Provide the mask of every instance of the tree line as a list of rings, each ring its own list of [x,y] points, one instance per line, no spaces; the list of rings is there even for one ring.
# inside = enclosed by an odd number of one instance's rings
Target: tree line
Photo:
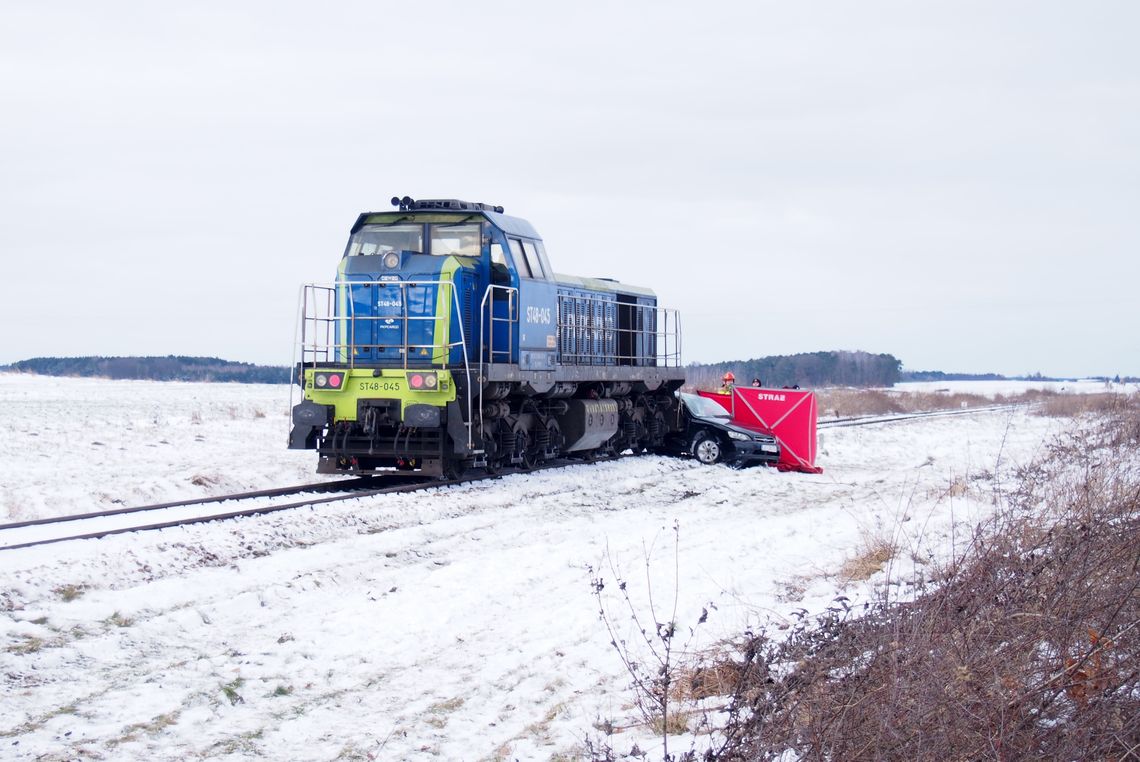
[[[118,357],[89,356],[85,357],[44,357],[22,360],[2,368],[9,371],[58,376],[71,376],[168,381],[224,382],[253,383],[289,383],[290,369],[282,366],[266,366],[225,360],[212,357],[169,356],[142,357],[138,356]]]
[[[687,383],[697,388],[711,388],[719,386],[724,373],[733,372],[739,385],[750,385],[754,378],[759,378],[765,387],[868,386],[890,387],[901,380],[901,360],[889,354],[874,354],[862,351],[838,350],[762,357],[753,359],[706,364],[694,363],[687,367]]]

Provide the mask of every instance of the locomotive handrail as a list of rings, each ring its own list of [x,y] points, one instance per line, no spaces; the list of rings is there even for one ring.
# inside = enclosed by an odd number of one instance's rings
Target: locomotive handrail
[[[574,293],[562,293],[557,296],[558,357],[561,363],[572,365],[641,365],[652,364],[661,367],[681,367],[680,314],[678,310],[658,306],[615,301],[609,297],[588,296]],[[618,312],[623,309],[631,311],[626,322],[633,327],[621,327],[623,322]],[[628,338],[628,352],[620,352],[623,337]],[[603,348],[599,351],[595,342],[600,341]]]
[[[516,312],[518,304],[518,288],[491,284],[485,291],[480,303],[479,371],[478,375],[479,385],[478,401],[480,430],[484,428],[483,409],[484,397],[483,392],[486,382],[484,363],[494,364],[495,351],[494,330],[495,322],[505,322],[507,326],[507,348],[498,353],[506,355],[508,363],[511,358],[514,333],[513,326],[519,321]],[[495,294],[496,290],[505,293],[507,297],[507,318],[495,318],[494,313]],[[488,328],[490,336],[489,347],[485,346],[487,342]],[[486,315],[488,325],[483,324]],[[485,353],[485,348],[490,350]]]
[[[446,368],[453,365],[450,359],[450,349],[463,346],[465,365],[467,356],[463,327],[460,320],[460,341],[413,343],[408,340],[408,321],[438,322],[438,314],[408,315],[407,290],[416,287],[428,287],[447,288],[456,315],[462,315],[456,290],[452,282],[445,280],[408,280],[404,281],[337,281],[331,284],[307,284],[303,287],[301,312],[302,334],[300,343],[302,364],[335,362],[346,364],[353,369],[359,361],[359,350],[400,348],[401,368],[408,369],[413,349],[432,349],[430,364]],[[400,315],[356,315],[354,300],[345,297],[342,289],[355,286],[379,286],[400,288]],[[397,342],[361,342],[357,340],[357,331],[348,329],[349,324],[387,322],[398,320],[402,323],[402,340]],[[308,293],[316,294],[321,292],[326,296],[324,308],[319,310],[319,303],[305,298]],[[330,336],[339,326],[345,333],[343,341]],[[314,336],[309,340],[306,329],[311,325]],[[337,310],[335,302],[339,299],[343,310]]]
[[[359,350],[400,348],[402,370],[408,370],[411,349],[431,349],[430,364],[449,371],[457,366],[450,361],[451,350],[459,346],[462,350],[462,371],[465,377],[468,415],[464,424],[467,429],[468,449],[473,451],[471,369],[462,309],[454,282],[450,280],[355,281],[338,280],[330,284],[308,283],[301,286],[297,349],[300,353],[300,362],[293,362],[294,367],[315,367],[321,363],[345,363],[350,370],[357,366]],[[447,288],[459,329],[459,340],[416,345],[409,342],[409,320],[437,322],[438,314],[409,315],[407,292],[411,287]],[[400,288],[400,317],[367,315],[359,316],[355,313],[355,300],[346,295],[345,290],[355,286],[375,287],[380,286]],[[402,324],[402,341],[398,343],[362,343],[357,341],[356,321],[372,323],[399,319]],[[344,332],[342,341],[335,335],[339,327]],[[324,309],[320,310],[321,294],[324,298]],[[338,303],[345,309],[337,310]]]
[[[509,363],[513,345],[513,326],[518,323],[518,317],[516,313],[518,302],[518,288],[491,284],[485,291],[480,304],[480,375],[485,361],[493,364],[496,353],[494,339],[494,323],[504,321],[507,325],[507,349],[499,350],[496,354],[505,354]],[[506,318],[496,318],[493,313],[494,297],[496,291],[506,294],[508,304]],[[490,328],[490,341],[489,352],[485,355],[487,335],[483,327]],[[485,326],[484,321],[485,316],[490,324]]]

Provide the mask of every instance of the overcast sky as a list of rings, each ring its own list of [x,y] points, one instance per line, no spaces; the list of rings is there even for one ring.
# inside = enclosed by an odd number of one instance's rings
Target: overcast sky
[[[683,313],[685,360],[706,362],[839,348],[892,353],[911,369],[1067,375],[1140,373],[1136,288],[1140,278],[1140,4],[1133,2],[900,2],[576,3],[0,2],[0,325],[0,363],[44,355],[189,354],[272,364],[291,362],[298,284],[331,279],[357,213],[390,208],[389,197],[460,198],[502,205],[537,226],[558,272],[615,278],[656,289],[662,303]]]

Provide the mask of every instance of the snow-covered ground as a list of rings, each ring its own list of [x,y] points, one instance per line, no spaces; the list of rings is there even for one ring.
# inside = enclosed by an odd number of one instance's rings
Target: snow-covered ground
[[[820,448],[820,476],[699,466],[691,461],[644,456],[405,495],[374,497],[250,519],[0,553],[0,673],[3,677],[0,759],[424,759],[487,760],[573,758],[597,723],[629,726],[636,720],[628,679],[599,619],[591,581],[606,579],[605,604],[623,637],[634,635],[627,611],[616,597],[613,568],[626,578],[640,617],[651,616],[645,584],[647,560],[659,620],[669,618],[675,592],[683,643],[705,608],[710,614],[687,648],[703,649],[750,626],[789,621],[798,611],[821,612],[842,593],[856,603],[874,585],[920,573],[967,541],[977,520],[992,513],[995,484],[1033,456],[1066,422],[1006,412],[825,431]],[[286,450],[288,387],[126,382],[0,375],[0,516],[5,520],[312,481],[315,456]],[[868,583],[845,583],[838,572],[845,561],[884,537],[900,547],[890,566]],[[651,733],[634,728],[612,738],[616,747],[652,744]]]

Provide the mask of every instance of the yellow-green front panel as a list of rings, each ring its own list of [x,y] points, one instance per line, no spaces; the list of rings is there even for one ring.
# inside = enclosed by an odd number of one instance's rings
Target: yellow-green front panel
[[[407,379],[409,372],[401,369],[385,369],[378,371],[381,375],[376,377],[374,369],[340,369],[324,371],[319,368],[305,370],[305,397],[315,403],[335,406],[335,421],[355,421],[357,417],[357,401],[361,399],[397,399],[401,401],[401,416],[409,404],[426,404],[442,407],[456,398],[454,381],[449,371],[435,371],[440,385],[434,391],[410,389]],[[318,389],[314,387],[313,376],[318,371],[339,373],[346,376],[341,390]]]

